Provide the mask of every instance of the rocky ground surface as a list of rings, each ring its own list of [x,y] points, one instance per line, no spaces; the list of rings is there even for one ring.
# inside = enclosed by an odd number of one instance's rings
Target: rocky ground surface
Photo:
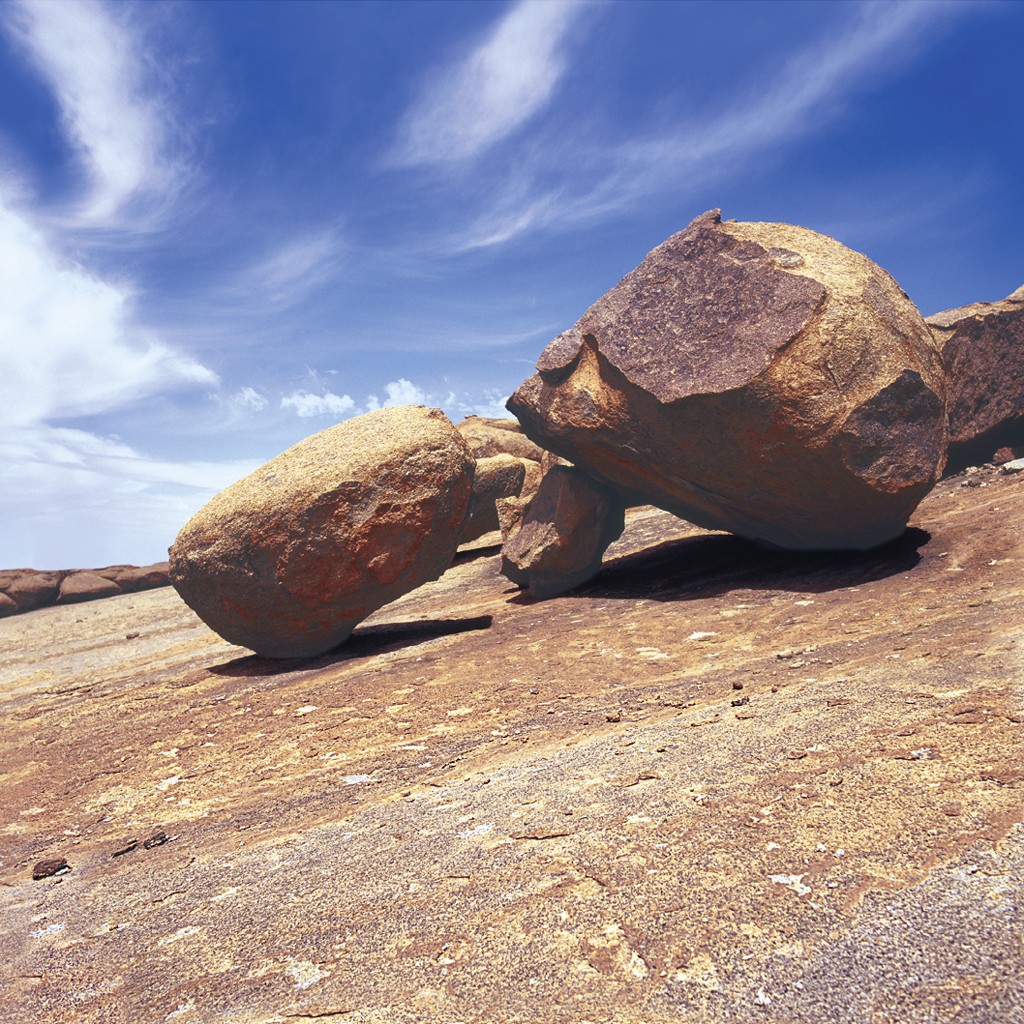
[[[309,661],[269,662],[219,640],[167,589],[36,611],[0,621],[0,1021],[117,1024],[131,1022],[571,1022],[986,1023],[1024,1020],[1022,879],[1024,874],[1023,476],[988,470],[942,482],[921,505],[905,538],[870,553],[838,556],[767,553],[730,536],[700,532],[658,510],[634,510],[602,573],[583,589],[542,603],[523,596],[499,575],[496,547],[463,556],[447,574],[374,615],[338,652]]]

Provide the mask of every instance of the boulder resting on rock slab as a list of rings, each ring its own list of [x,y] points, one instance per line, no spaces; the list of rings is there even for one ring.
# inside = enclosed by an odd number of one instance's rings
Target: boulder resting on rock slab
[[[331,427],[302,441],[214,497],[182,529],[170,551],[170,580],[186,603],[221,637],[268,657],[309,657],[325,652],[347,639],[355,625],[375,610],[442,573],[450,566],[468,510],[475,464],[463,439],[440,410],[402,406],[374,411]]]
[[[533,595],[540,598],[556,596],[584,583],[599,571],[604,550],[623,532],[625,506],[617,493],[576,467],[554,466],[544,477],[536,495],[526,508],[518,526],[510,519],[502,554],[502,573],[518,586],[529,588]],[[503,511],[509,510],[510,502],[503,502]]]
[[[703,215],[659,247],[541,353],[536,372],[507,402],[530,439],[605,482],[694,523],[789,549],[871,548],[900,535],[913,509],[941,475],[946,449],[944,374],[934,341],[919,312],[891,277],[864,256],[819,233],[787,224],[723,222],[718,210]]]
[[[925,319],[939,347],[947,379],[949,430],[949,470],[956,471],[968,465],[987,461],[1000,447],[1024,444],[1024,289],[1023,285],[1005,299],[994,303],[982,302],[938,313]]]

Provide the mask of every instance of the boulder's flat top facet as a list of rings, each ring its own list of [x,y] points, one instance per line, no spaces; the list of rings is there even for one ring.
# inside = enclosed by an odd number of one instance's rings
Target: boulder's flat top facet
[[[768,366],[773,356],[806,326],[826,294],[818,282],[780,268],[802,265],[798,254],[737,238],[710,216],[704,216],[651,252],[614,290],[596,303],[576,326],[553,341],[537,363],[541,372],[561,369],[574,357],[583,339],[590,335],[601,353],[630,381],[666,403],[697,394],[718,394],[746,384]]]
[[[521,599],[499,576],[497,553],[459,561],[447,574],[368,619],[339,653],[309,661],[270,663],[218,639],[167,589],[33,612],[0,621],[0,1021],[81,1024],[231,1020],[247,1024],[308,1020],[412,1024],[538,1022],[849,1024],[1011,1021],[1024,1003],[1021,974],[1024,575],[1023,476],[986,472],[942,482],[920,505],[908,537],[880,550],[847,556],[768,554],[730,536],[702,533],[659,511],[634,510],[601,575],[577,593],[539,603]],[[33,881],[34,864],[63,858],[71,871]]]

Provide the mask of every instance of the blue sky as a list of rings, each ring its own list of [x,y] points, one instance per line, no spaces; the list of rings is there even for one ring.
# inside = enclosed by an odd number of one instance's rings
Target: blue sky
[[[1024,137],[1018,122],[1024,96],[1024,3],[605,2],[329,3],[5,0],[0,18],[0,566],[71,567],[160,560],[184,520],[218,490],[290,444],[345,417],[388,403],[425,401],[457,419],[471,412],[496,415],[544,346],[657,244],[711,206],[733,219],[791,221],[832,235],[889,269],[926,315],[965,302],[1000,299],[1024,282]]]

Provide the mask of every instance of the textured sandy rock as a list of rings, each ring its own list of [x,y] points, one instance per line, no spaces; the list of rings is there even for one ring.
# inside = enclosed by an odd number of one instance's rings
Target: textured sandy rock
[[[467,559],[363,622],[342,650],[301,664],[268,661],[222,641],[167,588],[0,620],[0,1020],[14,1024],[148,1024],[154,1022],[429,1024],[1002,1024],[1020,1019],[1024,883],[1024,684],[1021,669],[1024,614],[1024,476],[982,470],[983,489],[944,480],[921,503],[904,538],[870,552],[789,554],[761,549],[735,536],[707,534],[661,511],[631,511],[599,577],[565,597],[535,603],[500,578],[497,554]],[[70,871],[33,881],[35,864],[64,860]]]
[[[642,263],[548,346],[538,361],[538,372],[520,387],[507,404],[533,440],[603,480],[697,524],[794,549],[869,548],[897,536],[942,469],[945,449],[943,372],[930,333],[914,306],[885,271],[832,239],[791,225],[725,222],[713,210],[651,252]]]
[[[504,454],[539,462],[543,454],[542,450],[522,433],[522,429],[516,420],[509,418],[487,418],[476,416],[470,416],[456,424],[456,428],[466,441],[474,457],[478,460]]]
[[[18,613],[18,607],[15,601],[4,592],[0,591],[0,617]]]
[[[473,479],[473,460],[464,441],[440,410],[406,406],[379,410],[337,425],[304,440],[216,496],[183,527],[170,552],[170,576],[179,594],[221,637],[270,657],[305,657],[323,652],[347,640],[354,626],[372,612],[438,575],[450,564],[467,514]]]
[[[599,569],[604,551],[623,532],[625,507],[614,490],[597,482],[576,467],[554,466],[544,477],[537,493],[526,508],[517,530],[507,518],[502,554],[502,572],[511,581],[530,590],[536,598],[550,597],[570,590],[593,577]]]
[[[60,588],[56,603],[61,604],[74,603],[112,596],[122,592],[120,587],[112,580],[88,571],[69,572],[61,582]]]
[[[969,464],[988,461],[1000,447],[1024,444],[1024,286],[1002,301],[993,303],[978,303],[936,314],[926,320],[938,344],[947,376],[949,427],[949,471],[955,471]]]
[[[467,543],[499,528],[498,517],[495,504],[498,499],[518,496],[524,488],[527,466],[540,466],[530,460],[504,454],[477,459],[469,515],[460,537],[460,543]]]

